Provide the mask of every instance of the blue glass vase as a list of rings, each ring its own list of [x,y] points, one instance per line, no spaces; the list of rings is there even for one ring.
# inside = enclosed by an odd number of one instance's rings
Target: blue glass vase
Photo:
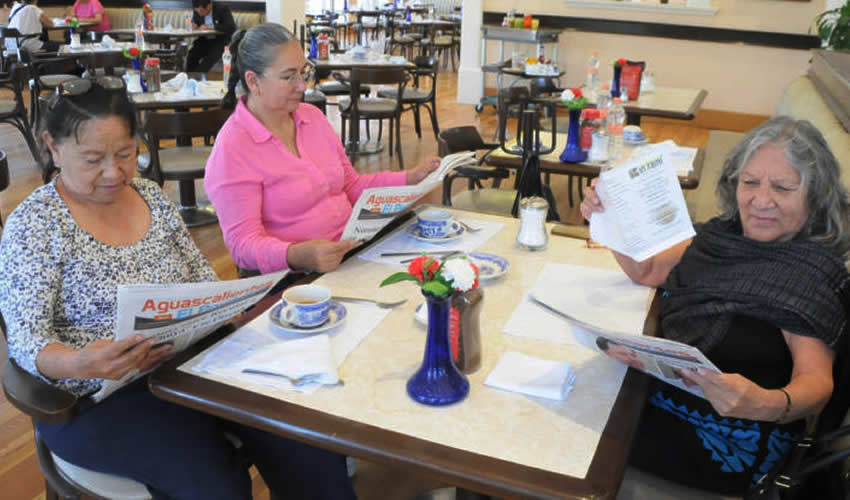
[[[584,162],[587,158],[587,153],[580,148],[580,121],[581,109],[569,109],[569,124],[567,145],[560,156],[561,162],[576,163]]]
[[[310,39],[310,47],[309,51],[308,58],[312,59],[316,59],[318,55],[318,48],[316,34],[311,32]]]
[[[620,97],[620,79],[622,67],[616,65],[613,69],[613,77],[610,89],[611,96],[612,100],[614,98]]]
[[[436,297],[423,292],[426,298],[428,310],[428,330],[424,356],[422,364],[413,376],[407,381],[407,391],[410,397],[423,404],[436,406],[452,404],[464,399],[469,394],[469,383],[467,379],[456,367],[453,361],[449,341],[449,316],[451,297]]]

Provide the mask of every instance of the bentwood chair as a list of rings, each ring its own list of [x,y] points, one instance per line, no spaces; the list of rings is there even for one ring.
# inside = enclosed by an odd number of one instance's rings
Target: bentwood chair
[[[346,141],[346,120],[352,120],[351,127],[359,127],[359,120],[379,119],[379,141],[382,130],[383,120],[389,120],[389,152],[392,157],[395,139],[395,147],[398,157],[400,170],[404,168],[401,145],[400,130],[400,120],[402,105],[402,101],[398,99],[377,97],[359,97],[355,92],[353,84],[349,98],[340,98],[339,105],[342,120],[341,133],[342,140]],[[405,88],[409,77],[403,67],[354,67],[351,72],[351,82],[358,82],[362,84],[395,85],[401,96],[405,95]]]
[[[36,422],[59,424],[69,422],[77,413],[82,402],[77,396],[48,384],[21,368],[13,359],[9,358],[6,362],[3,373],[3,389],[7,400],[21,412],[31,417],[33,422],[36,457],[45,480],[46,500],[78,500],[84,497],[88,498],[118,500],[148,500],[152,498],[146,487],[142,484],[123,477],[100,473],[79,467],[64,460],[51,452],[35,427]],[[0,311],[0,328],[6,338],[6,326]]]
[[[149,152],[139,155],[139,170],[142,176],[153,180],[162,186],[165,180],[173,180],[178,182],[180,195],[179,211],[187,227],[194,227],[214,223],[218,220],[213,207],[208,204],[199,204],[196,199],[195,180],[204,178],[206,162],[213,148],[209,145],[197,146],[191,145],[191,137],[215,137],[230,114],[230,110],[217,108],[212,110],[195,112],[149,113],[144,129]],[[174,147],[163,148],[159,141],[176,138],[179,144],[188,143]]]
[[[23,92],[29,77],[29,72],[25,65],[19,63],[12,66],[9,72],[0,76],[0,88],[10,90],[13,95],[13,99],[0,99],[0,123],[7,123],[13,126],[23,135],[33,157],[38,165],[41,165],[41,161],[33,134],[32,125],[27,116],[27,111],[24,101]]]
[[[7,156],[5,151],[0,150],[0,192],[4,191],[8,187],[10,183],[10,179],[8,163]],[[0,214],[0,228],[3,228],[2,214]]]
[[[69,57],[36,57],[31,50],[24,47],[20,49],[20,60],[29,67],[30,75],[29,85],[30,89],[30,121],[36,128],[40,122],[41,108],[44,102],[41,98],[43,93],[52,92],[61,84],[69,80],[79,78],[79,70],[74,59]]]
[[[413,112],[415,130],[418,137],[422,137],[421,129],[420,110],[423,106],[428,112],[431,120],[432,128],[436,138],[440,132],[439,126],[436,114],[436,94],[437,78],[439,70],[439,60],[433,57],[425,56],[419,56],[414,60],[415,68],[411,71],[413,78],[412,85],[405,87],[402,99],[402,112],[409,111]],[[378,97],[394,99],[398,98],[398,89],[394,87],[381,87],[378,92]]]
[[[487,151],[478,158],[478,167],[459,167],[451,171],[443,181],[442,205],[468,210],[479,211],[510,215],[516,194],[516,190],[499,189],[502,180],[509,178],[510,174],[507,169],[499,167],[481,167],[487,157],[500,145],[493,143],[485,143],[474,126],[463,126],[442,130],[438,137],[438,152],[440,156],[463,151]],[[452,196],[452,185],[456,179],[467,179],[467,190]],[[482,181],[492,180],[491,188],[485,188]]]

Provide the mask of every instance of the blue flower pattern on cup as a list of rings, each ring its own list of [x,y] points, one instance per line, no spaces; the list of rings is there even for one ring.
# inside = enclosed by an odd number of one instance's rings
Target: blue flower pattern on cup
[[[281,310],[281,320],[294,325],[304,327],[317,326],[327,321],[329,310],[329,303],[326,301],[322,303],[308,304],[292,303],[292,308],[287,308],[290,304],[284,299],[282,302],[284,307]]]

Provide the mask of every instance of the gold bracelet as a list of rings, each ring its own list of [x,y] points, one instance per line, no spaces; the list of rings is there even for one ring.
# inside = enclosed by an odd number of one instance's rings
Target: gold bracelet
[[[792,402],[789,392],[784,388],[778,389],[785,395],[786,401],[785,409],[781,415],[776,421],[779,422],[783,420],[787,417],[790,412],[792,408]]]

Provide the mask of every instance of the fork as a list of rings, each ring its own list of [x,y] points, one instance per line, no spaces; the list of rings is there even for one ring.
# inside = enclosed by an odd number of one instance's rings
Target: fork
[[[407,300],[406,298],[398,300],[392,301],[381,301],[373,299],[357,297],[343,296],[338,296],[334,295],[330,299],[346,302],[367,302],[376,304],[379,307],[385,309],[390,309],[405,303]]]
[[[315,382],[324,374],[320,373],[311,373],[296,377],[292,377],[284,374],[256,369],[245,368],[242,371],[243,373],[265,375],[283,378],[289,381],[293,386],[298,387]],[[322,384],[327,386],[338,385],[343,385],[342,379],[336,384]]]

